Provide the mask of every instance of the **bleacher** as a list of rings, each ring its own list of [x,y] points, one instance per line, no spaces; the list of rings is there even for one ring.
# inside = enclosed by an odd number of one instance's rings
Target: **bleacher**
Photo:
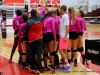
[[[91,11],[93,12],[87,12],[89,13],[85,14],[85,17],[95,17],[100,16],[100,8],[96,8],[98,9]]]
[[[85,14],[85,17],[84,17],[87,23],[90,23],[95,24],[93,23],[98,24],[100,24],[100,8],[96,8],[98,9],[91,11],[93,12],[87,12],[89,13]]]

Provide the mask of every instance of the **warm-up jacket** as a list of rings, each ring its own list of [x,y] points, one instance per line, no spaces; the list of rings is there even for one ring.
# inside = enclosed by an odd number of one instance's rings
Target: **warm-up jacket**
[[[28,37],[28,42],[32,42],[39,39],[43,38],[43,22],[42,21],[47,17],[48,13],[47,11],[46,13],[41,16],[32,16],[26,23],[24,31],[24,38],[23,36],[24,40]]]

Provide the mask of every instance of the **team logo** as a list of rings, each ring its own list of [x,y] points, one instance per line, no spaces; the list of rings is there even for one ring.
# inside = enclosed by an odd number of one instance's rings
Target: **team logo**
[[[93,54],[99,55],[99,51],[92,50],[88,49],[87,52]]]

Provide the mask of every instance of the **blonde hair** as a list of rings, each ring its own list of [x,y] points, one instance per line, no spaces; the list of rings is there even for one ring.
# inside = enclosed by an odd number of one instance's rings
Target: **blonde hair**
[[[51,9],[51,13],[55,13],[56,14],[57,13],[56,9]]]
[[[70,7],[68,10],[70,13],[72,17],[72,19],[74,22],[75,24],[76,22],[76,12],[74,8],[75,7]]]

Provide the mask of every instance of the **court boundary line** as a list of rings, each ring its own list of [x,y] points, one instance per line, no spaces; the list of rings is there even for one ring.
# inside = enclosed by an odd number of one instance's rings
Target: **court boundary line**
[[[87,70],[84,71],[88,70],[89,71],[93,71],[89,69],[81,63],[80,59],[81,55],[79,55],[78,60],[82,67],[83,67]],[[93,72],[94,74],[98,75],[100,75],[95,72]]]
[[[78,60],[78,61],[81,65],[81,66],[87,70],[84,71],[89,70],[87,71],[93,71],[89,69],[81,63],[80,59],[81,55],[79,55]],[[9,58],[2,54],[0,54],[2,56],[6,58],[6,59],[10,59]],[[18,63],[16,61],[12,60],[12,62],[16,63],[17,65]],[[95,72],[92,72],[96,75],[100,75]],[[40,74],[38,75],[42,75],[44,74]],[[8,61],[8,63],[9,63],[9,62]],[[10,64],[11,64],[11,63],[10,62]],[[84,72],[84,73],[85,73],[86,72]]]

